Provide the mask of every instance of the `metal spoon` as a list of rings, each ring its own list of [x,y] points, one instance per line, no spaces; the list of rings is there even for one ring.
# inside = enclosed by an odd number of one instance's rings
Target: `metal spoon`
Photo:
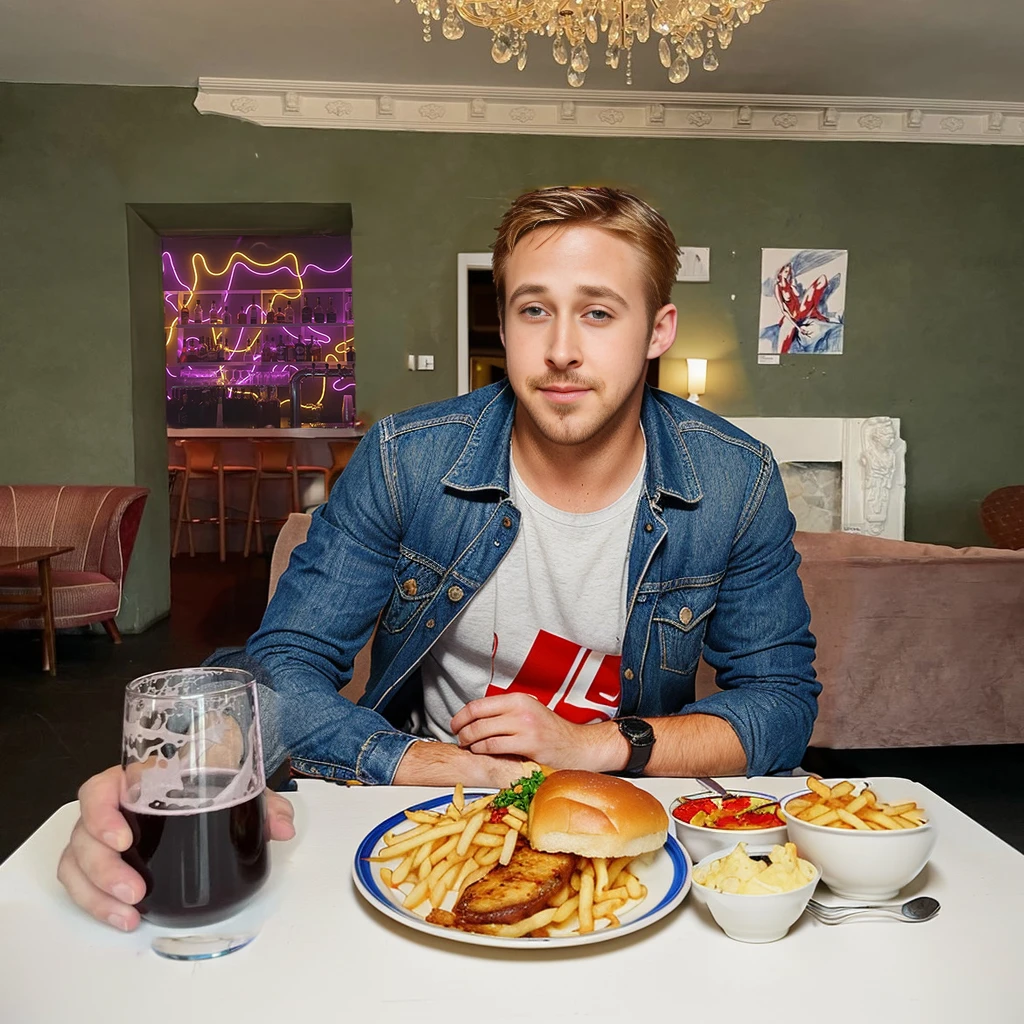
[[[733,795],[719,783],[714,779],[702,777],[696,777],[695,781],[722,797],[729,797]]]
[[[889,916],[910,922],[921,922],[933,918],[940,910],[940,903],[932,897],[920,896],[901,904],[824,905],[812,899],[808,904],[808,910],[819,920],[827,924],[840,923],[854,917],[873,915]]]

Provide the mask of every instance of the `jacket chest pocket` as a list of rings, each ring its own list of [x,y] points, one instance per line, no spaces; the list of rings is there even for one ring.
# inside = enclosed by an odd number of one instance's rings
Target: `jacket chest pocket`
[[[387,633],[401,633],[436,593],[443,574],[436,568],[417,558],[405,555],[396,566],[394,574],[394,589],[381,615],[381,626]]]
[[[662,593],[658,598],[654,619],[660,652],[660,665],[663,670],[688,676],[694,673],[701,656],[706,627],[716,607],[717,584],[683,587]]]

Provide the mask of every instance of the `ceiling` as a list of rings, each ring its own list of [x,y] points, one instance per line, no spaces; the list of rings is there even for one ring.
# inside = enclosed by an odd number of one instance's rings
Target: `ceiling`
[[[564,68],[554,65],[547,40],[535,39],[526,71],[491,63],[489,33],[469,27],[461,41],[446,41],[435,23],[433,43],[423,43],[421,22],[410,0],[292,0],[288,4],[233,0],[175,0],[174,4],[139,0],[0,0],[0,81],[195,86],[199,76],[401,84],[556,88],[564,85]],[[634,88],[678,95],[686,91],[1024,102],[1024,1],[1013,0],[773,0],[764,11],[738,30],[716,73],[695,69],[683,86],[670,86],[651,41],[640,47],[634,62]],[[625,88],[622,73],[594,65],[582,91]],[[591,48],[595,65],[604,47]]]

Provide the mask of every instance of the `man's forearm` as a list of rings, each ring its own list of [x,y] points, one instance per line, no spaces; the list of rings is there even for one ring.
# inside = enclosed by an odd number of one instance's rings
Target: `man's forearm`
[[[645,718],[654,728],[656,740],[644,774],[651,776],[678,777],[694,777],[700,775],[744,775],[748,759],[737,734],[728,722],[714,715],[690,714],[683,716]],[[615,721],[584,727],[595,730],[594,757],[592,765],[585,766],[601,771],[621,771],[626,767],[630,753],[629,744],[619,732]]]
[[[460,782],[465,785],[492,788],[504,788],[524,774],[526,759],[518,757],[501,757],[476,754],[452,744],[439,742],[421,741],[411,744],[400,761],[393,779],[394,785],[453,786]]]

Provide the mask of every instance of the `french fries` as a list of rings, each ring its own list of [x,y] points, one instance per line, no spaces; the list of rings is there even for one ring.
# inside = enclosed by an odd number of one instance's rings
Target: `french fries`
[[[784,807],[784,814],[815,825],[862,831],[896,830],[914,828],[926,823],[927,819],[923,810],[913,800],[891,805],[881,801],[871,789],[866,788],[856,796],[852,796],[856,784],[846,780],[831,787],[811,776],[807,781],[811,794],[788,801]]]
[[[493,795],[466,802],[463,785],[458,785],[450,805],[442,811],[405,811],[405,817],[412,827],[405,831],[395,829],[382,836],[382,847],[368,860],[389,865],[380,869],[381,882],[399,893],[402,906],[425,917],[431,923],[451,928],[456,920],[450,909],[468,887],[488,874],[496,864],[509,864],[521,835],[525,839],[528,815],[514,805],[502,809],[500,820],[491,807]],[[632,858],[578,858],[569,882],[549,898],[547,906],[520,923],[477,925],[473,929],[487,934],[514,938],[551,935],[586,934],[600,927],[618,926],[620,912],[646,897],[647,889],[630,869]]]

